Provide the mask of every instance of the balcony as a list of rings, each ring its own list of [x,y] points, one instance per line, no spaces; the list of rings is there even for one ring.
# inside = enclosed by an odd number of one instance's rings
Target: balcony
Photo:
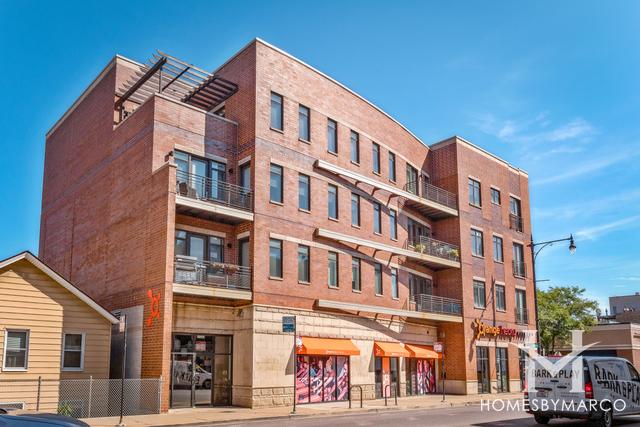
[[[460,251],[458,246],[420,235],[418,241],[408,240],[407,243],[407,248],[416,252],[456,262],[459,262]]]
[[[510,214],[509,217],[510,225],[510,229],[512,229],[518,232],[523,232],[523,218],[520,216],[512,214]]]
[[[316,160],[315,167],[328,172],[354,181],[357,183],[362,183],[400,197],[404,198],[407,205],[415,209],[424,215],[436,219],[455,216],[458,216],[457,204],[455,194],[451,193],[427,183],[423,182],[422,188],[418,189],[416,183],[410,184],[403,189],[394,186],[366,176],[322,160]]]
[[[173,289],[174,293],[235,299],[251,300],[252,295],[251,288],[251,268],[247,267],[224,263],[204,261],[188,256],[176,256],[174,263],[174,282]]]
[[[519,325],[528,325],[529,322],[528,311],[526,308],[520,308],[516,307],[515,312],[515,323]]]
[[[418,294],[410,296],[411,307],[420,312],[435,313],[461,316],[462,312],[462,303],[460,300],[425,294]]]
[[[327,229],[317,228],[315,234],[317,237],[324,238],[357,247],[366,247],[378,251],[386,252],[393,255],[402,256],[435,270],[446,268],[460,268],[459,255],[455,251],[458,247],[431,239],[423,245],[417,245],[412,248],[407,244],[405,248],[390,245],[333,231]]]
[[[460,307],[460,301],[441,298],[448,301],[437,302],[439,297],[435,297],[431,305],[425,300],[425,305],[420,307],[425,309],[418,310],[413,303],[409,302],[409,307],[400,309],[382,306],[378,306],[347,302],[321,299],[316,300],[315,307],[321,309],[335,310],[352,313],[359,315],[364,312],[369,313],[379,314],[409,318],[432,322],[440,322],[463,323],[461,312],[448,312],[445,310],[454,311],[456,306]],[[428,310],[430,307],[434,311]]]
[[[421,180],[418,182],[409,182],[405,185],[404,190],[416,196],[421,199],[427,200],[436,204],[441,207],[445,207],[449,210],[457,212],[458,208],[457,203],[457,198],[455,194],[429,183],[425,180]],[[407,199],[407,204],[415,209],[428,216],[439,218],[445,216],[441,213],[435,212],[429,207],[422,203],[417,202],[411,199]]]
[[[176,203],[178,212],[207,219],[233,224],[253,220],[252,204],[253,200],[252,190],[222,181],[212,180],[210,178],[181,171],[177,171],[176,178]]]
[[[513,273],[514,277],[522,278],[526,278],[526,266],[524,262],[514,261],[512,263],[513,269]]]

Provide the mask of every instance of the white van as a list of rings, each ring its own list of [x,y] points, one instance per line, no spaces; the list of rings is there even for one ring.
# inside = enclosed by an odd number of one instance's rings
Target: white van
[[[610,427],[613,422],[613,418],[618,416],[640,414],[640,376],[634,366],[624,358],[610,357],[582,356],[567,363],[555,375],[551,375],[542,362],[533,360],[528,365],[528,377],[533,379],[531,387],[525,388],[525,401],[528,406],[527,412],[533,414],[537,424],[548,424],[552,418],[574,418],[595,421],[601,426]],[[553,364],[561,358],[545,358]],[[580,380],[574,383],[574,378]]]

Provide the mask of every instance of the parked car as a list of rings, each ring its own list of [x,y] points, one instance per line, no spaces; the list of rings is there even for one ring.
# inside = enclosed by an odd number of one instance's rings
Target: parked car
[[[624,358],[584,356],[580,359],[573,359],[554,375],[549,374],[542,364],[534,359],[528,369],[534,369],[535,384],[525,392],[525,399],[528,404],[528,412],[533,414],[537,424],[548,424],[552,418],[569,418],[591,420],[604,427],[612,427],[614,417],[640,414],[640,375],[633,365]],[[572,390],[573,378],[582,375],[582,390]],[[551,363],[556,362],[559,358],[547,358]]]
[[[49,426],[60,427],[89,427],[88,424],[75,418],[71,417],[54,414],[43,413],[27,414],[29,413],[13,415],[0,408],[0,427],[45,427]]]

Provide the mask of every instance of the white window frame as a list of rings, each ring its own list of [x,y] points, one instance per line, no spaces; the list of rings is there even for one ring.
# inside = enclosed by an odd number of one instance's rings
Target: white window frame
[[[4,340],[3,358],[2,369],[3,371],[12,372],[24,372],[28,371],[29,359],[30,333],[30,329],[8,328],[5,329]],[[7,367],[6,364],[7,359],[8,337],[9,332],[26,332],[26,348],[25,363],[25,367]]]
[[[64,371],[75,372],[79,372],[84,371],[85,343],[86,345],[86,333],[77,331],[64,331],[62,335],[62,343],[61,366],[61,370]],[[65,351],[66,335],[81,335],[82,339],[81,348],[80,367],[64,367],[65,358],[64,360]]]

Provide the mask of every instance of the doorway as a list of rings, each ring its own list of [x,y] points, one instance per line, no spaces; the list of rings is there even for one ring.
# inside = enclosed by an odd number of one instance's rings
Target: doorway
[[[489,359],[488,348],[479,346],[476,349],[477,373],[478,391],[479,394],[490,393],[489,365]]]
[[[390,397],[399,395],[399,358],[395,357],[375,357],[375,388],[376,398],[381,398],[385,396]]]

